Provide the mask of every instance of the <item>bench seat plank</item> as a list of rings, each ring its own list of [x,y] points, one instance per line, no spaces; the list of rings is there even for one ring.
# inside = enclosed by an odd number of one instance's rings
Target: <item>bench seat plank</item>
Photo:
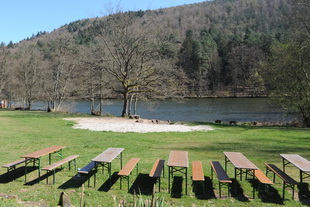
[[[280,169],[276,166],[274,164],[270,164],[266,163],[264,164],[273,172],[278,176],[285,182],[289,184],[296,185],[299,183],[296,181]]]
[[[217,176],[219,181],[222,182],[228,183],[232,183],[232,182],[221,165],[218,161],[210,161],[210,163],[213,169]]]
[[[123,176],[129,176],[129,175],[135,167],[138,162],[139,162],[140,158],[131,158],[121,170],[118,174],[118,175]]]
[[[30,160],[28,159],[22,158],[24,159],[20,159],[10,163],[9,163],[1,166],[4,168],[11,168],[17,165],[24,163],[24,162]]]
[[[96,163],[95,162],[91,162],[85,166],[78,171],[78,173],[87,174],[94,168],[96,167]]]
[[[202,163],[201,161],[196,161],[192,162],[192,180],[195,181],[205,181],[203,170]]]
[[[254,176],[258,179],[260,183],[272,185],[273,183],[261,170],[257,169],[255,170],[253,170],[253,172]]]
[[[154,164],[149,175],[149,177],[154,177],[156,178],[161,177],[161,174],[163,170],[164,166],[164,164],[165,160],[163,160],[157,159]]]
[[[50,165],[43,168],[41,169],[44,170],[50,171],[52,170],[63,165],[64,164],[77,158],[78,157],[80,156],[78,155],[72,155],[66,158],[56,162]]]

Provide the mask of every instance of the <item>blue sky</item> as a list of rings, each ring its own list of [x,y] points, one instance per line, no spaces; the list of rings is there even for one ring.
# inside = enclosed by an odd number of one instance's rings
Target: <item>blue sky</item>
[[[1,9],[0,14],[0,42],[9,43],[11,40],[15,43],[20,41],[35,34],[40,31],[45,31],[50,32],[66,24],[80,19],[91,18],[107,14],[106,8],[115,8],[118,4],[123,11],[128,11],[164,8],[180,5],[202,2],[206,0],[118,0],[41,0],[1,0],[0,5]]]

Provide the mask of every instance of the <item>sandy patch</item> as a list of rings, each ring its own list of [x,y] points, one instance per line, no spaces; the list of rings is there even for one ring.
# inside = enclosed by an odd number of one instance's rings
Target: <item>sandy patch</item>
[[[72,128],[79,129],[87,129],[93,131],[102,131],[125,132],[136,132],[140,133],[155,132],[181,132],[202,131],[209,131],[214,129],[209,126],[204,125],[194,126],[190,126],[183,124],[170,124],[166,122],[160,121],[140,119],[139,122],[133,119],[119,118],[108,118],[68,118],[64,119],[77,122]]]

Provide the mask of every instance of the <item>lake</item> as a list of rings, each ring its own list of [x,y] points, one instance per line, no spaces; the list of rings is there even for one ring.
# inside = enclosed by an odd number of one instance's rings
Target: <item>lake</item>
[[[155,101],[150,103],[142,102],[138,102],[137,112],[142,118],[163,120],[191,122],[197,121],[198,122],[214,122],[214,120],[248,122],[286,122],[292,120],[293,116],[286,116],[281,108],[271,103],[265,98],[213,98],[211,99],[188,99],[180,101],[169,100],[161,101]],[[81,113],[90,113],[90,102],[86,101],[67,101],[62,107],[67,111]],[[111,114],[117,116],[121,116],[122,106],[122,100],[106,100],[104,103],[104,114]],[[42,103],[35,103],[33,109],[46,109],[46,105]]]

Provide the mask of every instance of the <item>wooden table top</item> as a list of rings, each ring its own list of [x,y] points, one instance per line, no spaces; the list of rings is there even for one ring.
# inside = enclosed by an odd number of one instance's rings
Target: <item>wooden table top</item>
[[[167,165],[173,167],[184,167],[188,168],[189,167],[188,158],[188,152],[184,151],[170,151],[170,153]]]
[[[293,165],[301,170],[301,171],[306,172],[310,172],[310,161],[306,159],[299,155],[295,154],[280,154],[281,157],[289,162]]]
[[[224,154],[235,167],[241,169],[258,169],[258,167],[245,157],[242,153],[238,152],[224,152]]]
[[[42,156],[52,153],[56,152],[66,147],[64,146],[50,146],[52,147],[48,147],[31,153],[24,155],[20,156],[23,158],[29,158],[36,159],[41,157]]]
[[[111,163],[124,149],[125,148],[109,148],[103,152],[94,158],[93,157],[92,161],[97,162]]]

